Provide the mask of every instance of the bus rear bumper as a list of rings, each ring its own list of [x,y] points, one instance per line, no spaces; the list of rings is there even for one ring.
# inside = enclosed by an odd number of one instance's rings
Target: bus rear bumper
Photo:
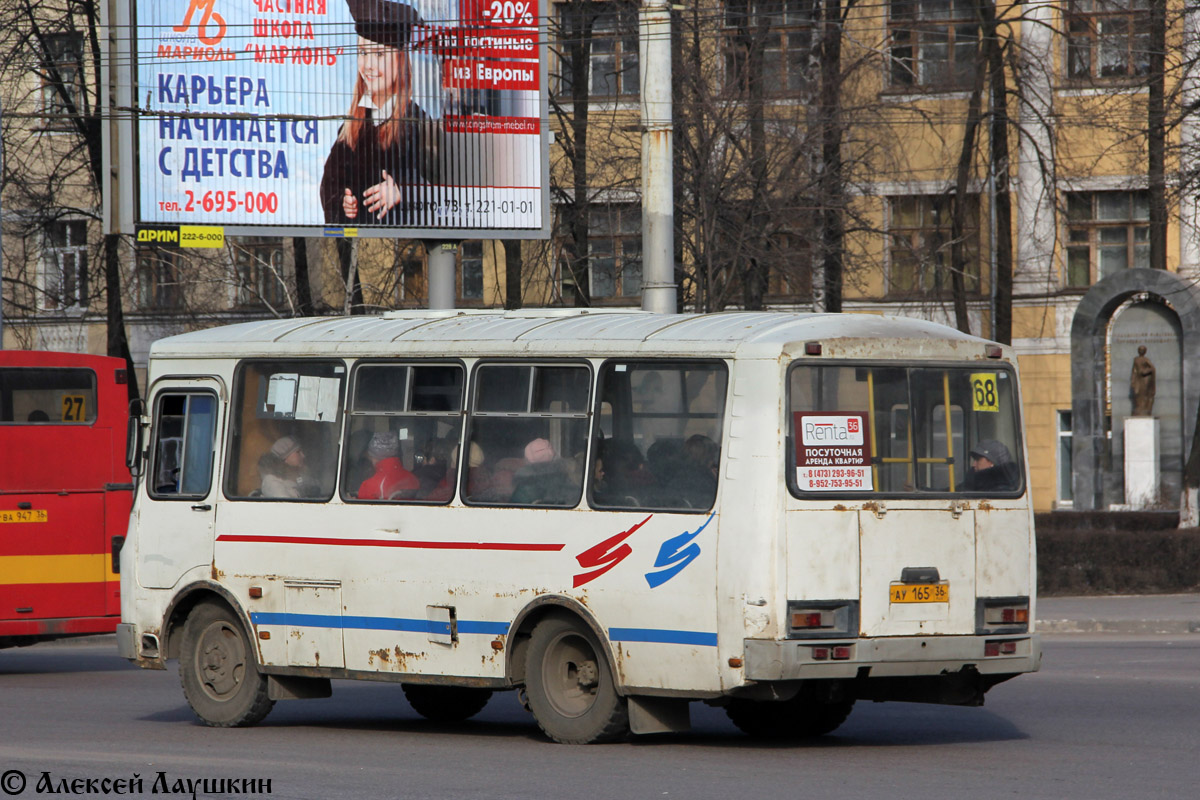
[[[1035,671],[1040,667],[1041,654],[1040,637],[1036,634],[981,636],[945,636],[833,640],[744,640],[745,678],[755,681],[933,676],[972,670],[984,675],[1009,675]]]

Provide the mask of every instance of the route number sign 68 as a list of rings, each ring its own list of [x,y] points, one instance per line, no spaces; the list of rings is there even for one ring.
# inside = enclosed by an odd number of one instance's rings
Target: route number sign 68
[[[977,412],[1000,412],[996,373],[972,373],[970,377],[973,410]]]

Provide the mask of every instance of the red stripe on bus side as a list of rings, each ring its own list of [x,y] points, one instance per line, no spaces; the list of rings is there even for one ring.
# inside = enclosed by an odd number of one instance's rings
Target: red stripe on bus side
[[[355,546],[355,547],[393,547],[421,549],[468,550],[481,550],[555,552],[562,550],[566,544],[548,544],[501,542],[496,543],[474,542],[448,542],[401,540],[349,539],[250,535],[238,535],[230,534],[216,537],[218,542],[286,543],[295,544]]]

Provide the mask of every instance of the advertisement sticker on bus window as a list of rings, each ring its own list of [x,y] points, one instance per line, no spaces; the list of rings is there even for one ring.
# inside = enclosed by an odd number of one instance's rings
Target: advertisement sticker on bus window
[[[873,485],[867,435],[867,414],[855,412],[845,413],[819,413],[795,412],[794,419],[796,458],[796,481],[800,491],[872,491]]]
[[[999,395],[997,387],[998,377],[996,373],[971,373],[970,382],[972,398],[972,410],[978,412],[999,412]]]

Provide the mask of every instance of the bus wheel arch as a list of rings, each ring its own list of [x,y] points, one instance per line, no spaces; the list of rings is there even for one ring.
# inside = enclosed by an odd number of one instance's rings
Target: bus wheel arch
[[[161,651],[163,660],[179,658],[184,627],[188,617],[196,606],[205,602],[219,603],[227,606],[231,614],[235,615],[249,636],[252,630],[247,616],[235,597],[222,585],[205,582],[200,582],[188,586],[178,592],[165,612],[161,640]],[[256,647],[255,643],[251,636],[251,644]]]
[[[576,620],[580,624],[586,626],[604,649],[613,680],[620,694],[624,694],[622,681],[619,673],[617,655],[602,628],[588,609],[578,601],[562,595],[542,595],[521,610],[510,627],[508,635],[506,671],[510,683],[518,686],[524,684],[526,679],[525,672],[529,646],[535,627],[546,618],[554,616]]]

